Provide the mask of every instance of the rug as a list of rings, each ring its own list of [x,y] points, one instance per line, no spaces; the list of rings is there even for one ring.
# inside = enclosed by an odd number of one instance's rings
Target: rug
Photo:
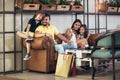
[[[0,76],[0,80],[24,80],[22,79],[16,78],[4,76]]]

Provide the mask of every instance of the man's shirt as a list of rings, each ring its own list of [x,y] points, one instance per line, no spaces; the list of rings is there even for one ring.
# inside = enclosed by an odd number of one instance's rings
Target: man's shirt
[[[51,34],[54,40],[54,35],[58,35],[59,33],[59,32],[55,26],[51,25],[46,27],[46,26],[41,25],[37,27],[35,31],[38,31],[43,34],[46,33]]]

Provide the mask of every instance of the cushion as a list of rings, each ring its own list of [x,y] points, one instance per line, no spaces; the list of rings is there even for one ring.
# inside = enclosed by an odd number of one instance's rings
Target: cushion
[[[101,58],[112,58],[111,50],[103,49],[105,50],[97,50],[93,52],[92,57]],[[120,50],[119,50],[115,52],[115,58],[116,58],[120,57]]]
[[[111,52],[111,50],[105,50],[107,49],[103,50],[95,50],[92,55],[92,57],[101,58],[111,58],[112,57]]]

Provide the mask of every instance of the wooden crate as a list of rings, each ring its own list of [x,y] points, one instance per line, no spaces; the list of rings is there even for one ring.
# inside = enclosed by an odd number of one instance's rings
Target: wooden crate
[[[69,11],[70,9],[70,5],[57,5],[57,10],[60,11]]]
[[[106,11],[111,12],[117,12],[117,9],[119,8],[115,7],[108,7],[108,10]]]
[[[78,5],[75,5],[71,6],[71,11],[83,11],[83,6]]]
[[[40,4],[24,4],[23,6],[23,10],[39,10]]]
[[[15,6],[18,8],[22,8],[22,1],[20,0],[16,0]]]
[[[56,10],[56,5],[42,5],[41,8],[41,10]]]
[[[120,12],[120,6],[118,9],[118,12]]]

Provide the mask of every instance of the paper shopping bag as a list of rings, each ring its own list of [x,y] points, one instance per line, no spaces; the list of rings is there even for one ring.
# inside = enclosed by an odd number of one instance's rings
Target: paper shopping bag
[[[76,76],[76,64],[75,57],[76,57],[73,53],[73,57],[71,62],[70,69],[69,76]]]
[[[71,54],[59,54],[58,57],[56,69],[55,75],[57,76],[68,77],[70,70],[73,57],[73,55]]]
[[[71,70],[71,74],[72,76],[76,76],[77,75],[76,72],[76,63],[75,56],[72,62]]]

